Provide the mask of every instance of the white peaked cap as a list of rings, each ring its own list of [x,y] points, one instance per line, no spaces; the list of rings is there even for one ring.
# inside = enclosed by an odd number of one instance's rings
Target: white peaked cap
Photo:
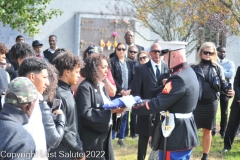
[[[162,49],[162,50],[169,49],[173,51],[174,50],[185,49],[185,48],[188,43],[187,42],[179,41],[161,41],[157,43],[161,44],[160,45]]]

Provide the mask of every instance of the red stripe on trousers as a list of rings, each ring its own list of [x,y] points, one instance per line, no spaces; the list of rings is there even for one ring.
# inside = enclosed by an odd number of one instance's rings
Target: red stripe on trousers
[[[166,160],[170,160],[170,151],[166,151]]]

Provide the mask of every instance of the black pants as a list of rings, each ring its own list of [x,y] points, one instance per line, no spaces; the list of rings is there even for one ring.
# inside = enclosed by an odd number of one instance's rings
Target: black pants
[[[135,136],[136,132],[136,127],[137,115],[133,115],[131,112],[130,117],[131,115],[130,128],[130,136]]]
[[[236,110],[232,109],[231,108],[230,115],[227,127],[226,133],[224,139],[224,149],[226,149],[230,150],[236,134],[238,130],[240,123],[240,110]]]
[[[221,113],[220,128],[220,133],[221,135],[225,134],[225,133],[227,126],[228,110],[229,98],[226,96],[222,94],[220,96],[220,107]],[[216,118],[215,121],[214,128],[212,130],[213,134],[216,133]]]
[[[147,149],[148,144],[149,136],[139,135],[138,144],[138,151],[137,160],[145,160]]]

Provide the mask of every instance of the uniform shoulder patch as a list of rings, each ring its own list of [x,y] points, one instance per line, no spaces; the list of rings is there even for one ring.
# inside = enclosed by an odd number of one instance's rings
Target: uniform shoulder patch
[[[164,90],[163,88],[162,93],[167,94],[169,94],[171,92],[172,88],[172,81],[171,81],[166,84],[165,85]]]

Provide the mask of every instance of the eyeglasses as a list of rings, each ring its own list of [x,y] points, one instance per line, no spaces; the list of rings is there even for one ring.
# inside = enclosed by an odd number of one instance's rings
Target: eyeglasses
[[[202,51],[204,55],[209,55],[207,54],[212,55],[214,54],[214,52],[204,51],[203,51]]]
[[[128,52],[136,54],[138,52],[136,51],[131,51],[131,50]]]
[[[151,52],[153,52],[155,54],[159,53],[160,55],[161,53],[161,51],[159,50],[151,50]]]
[[[142,56],[144,57],[139,57],[139,61],[145,60],[147,57],[148,56]]]
[[[127,49],[124,48],[117,48],[118,51],[122,51],[120,50],[124,51]]]

